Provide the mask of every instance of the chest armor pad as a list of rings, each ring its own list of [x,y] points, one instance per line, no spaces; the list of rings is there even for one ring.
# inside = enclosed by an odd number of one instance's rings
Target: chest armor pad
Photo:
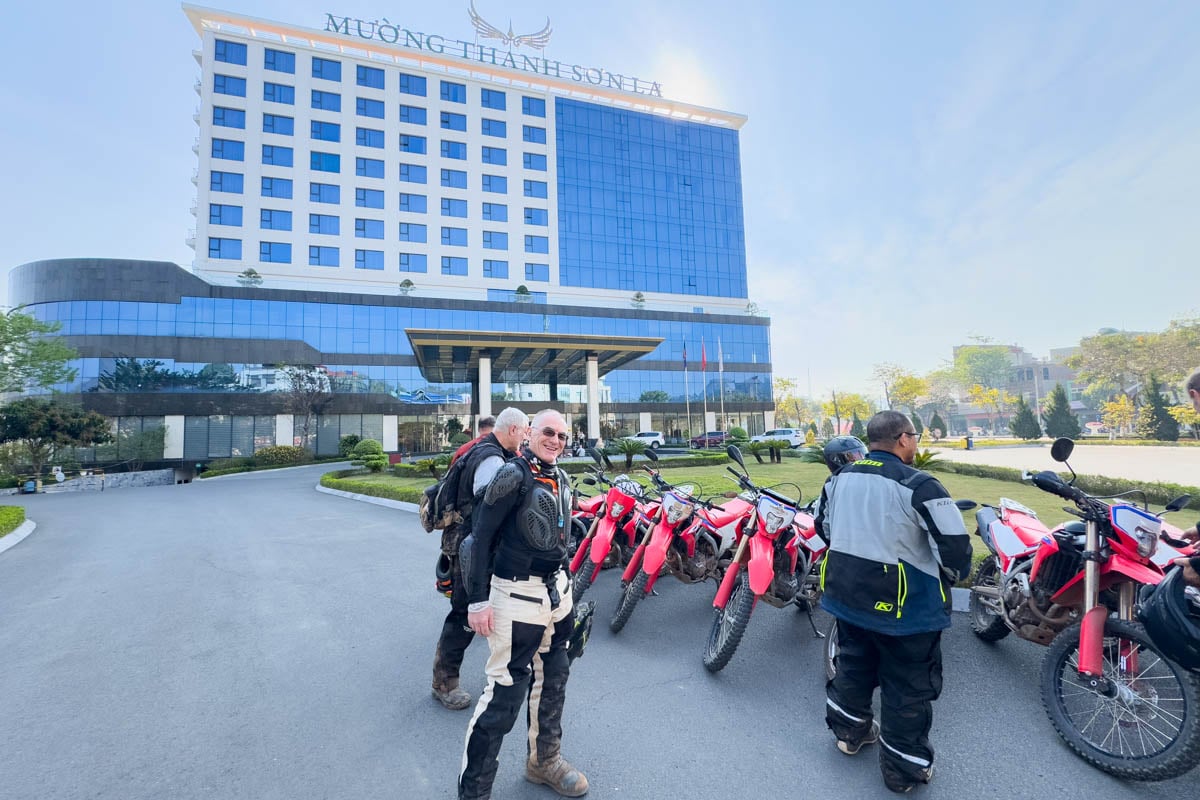
[[[516,516],[517,528],[528,548],[537,551],[548,551],[560,547],[564,540],[565,522],[560,513],[560,503],[555,494],[542,483],[534,480],[534,485],[527,494]]]

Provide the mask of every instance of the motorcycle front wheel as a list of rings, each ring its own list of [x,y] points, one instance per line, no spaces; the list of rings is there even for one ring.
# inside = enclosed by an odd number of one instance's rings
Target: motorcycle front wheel
[[[714,609],[714,618],[703,657],[704,666],[711,672],[720,671],[728,662],[737,648],[743,636],[753,609],[755,597],[750,587],[747,575],[738,576],[724,609]]]
[[[573,602],[578,602],[593,582],[596,568],[596,563],[586,556],[579,570],[575,575],[572,582],[572,596]]]
[[[629,620],[638,603],[646,594],[646,587],[650,576],[644,570],[640,570],[625,588],[620,599],[614,615],[610,622],[610,630],[614,633],[620,632]]]
[[[1041,691],[1043,704],[1055,729],[1072,750],[1094,766],[1114,776],[1127,780],[1156,781],[1176,777],[1192,769],[1200,759],[1200,677],[1165,658],[1155,647],[1141,625],[1111,617],[1104,622],[1103,673],[1107,687],[1091,687],[1078,671],[1080,630],[1078,623],[1063,631],[1051,643],[1041,671]]]

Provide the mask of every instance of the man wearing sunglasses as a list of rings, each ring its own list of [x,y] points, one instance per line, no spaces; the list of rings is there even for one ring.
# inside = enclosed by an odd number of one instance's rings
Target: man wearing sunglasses
[[[528,446],[496,473],[476,510],[472,534],[464,541],[460,557],[470,602],[467,622],[473,631],[488,638],[490,654],[486,667],[487,684],[468,727],[458,786],[458,800],[485,800],[490,799],[503,737],[513,727],[523,701],[529,697],[526,780],[549,786],[562,796],[577,797],[588,792],[588,779],[561,756],[561,723],[569,665],[567,646],[575,623],[566,565],[572,494],[566,476],[556,463],[568,443],[568,429],[562,414],[548,409],[536,415],[530,428]]]
[[[972,547],[960,512],[939,480],[912,467],[920,438],[909,419],[897,411],[881,411],[867,424],[868,456],[843,466],[825,482],[815,523],[817,530],[830,544],[822,569],[823,607],[838,619],[837,675],[827,685],[826,720],[842,753],[855,756],[862,746],[880,742],[879,760],[886,787],[903,794],[932,778],[933,750],[927,741],[932,721],[932,703],[942,691],[940,634],[950,623],[950,587],[970,571]],[[872,699],[876,687],[881,687],[881,725],[872,718]]]

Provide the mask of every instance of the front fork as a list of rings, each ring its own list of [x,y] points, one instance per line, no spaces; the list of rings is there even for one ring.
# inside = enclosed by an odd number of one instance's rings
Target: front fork
[[[1109,612],[1107,607],[1099,603],[1099,576],[1100,566],[1095,557],[1099,550],[1099,537],[1098,524],[1090,519],[1087,524],[1086,550],[1090,556],[1085,564],[1085,612],[1081,625],[1079,648],[1079,672],[1082,677],[1102,692],[1108,690],[1108,681],[1104,679],[1104,624]],[[1118,588],[1118,617],[1124,620],[1132,620],[1136,586],[1132,581],[1126,581]],[[1122,650],[1120,654],[1123,671],[1137,671],[1137,652],[1125,642],[1120,642]]]

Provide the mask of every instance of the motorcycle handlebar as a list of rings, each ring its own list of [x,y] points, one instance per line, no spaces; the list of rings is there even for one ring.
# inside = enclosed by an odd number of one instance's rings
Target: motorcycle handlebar
[[[1061,477],[1051,471],[1044,471],[1032,475],[1032,482],[1037,488],[1078,504],[1086,502],[1089,498],[1084,492],[1062,481]]]

